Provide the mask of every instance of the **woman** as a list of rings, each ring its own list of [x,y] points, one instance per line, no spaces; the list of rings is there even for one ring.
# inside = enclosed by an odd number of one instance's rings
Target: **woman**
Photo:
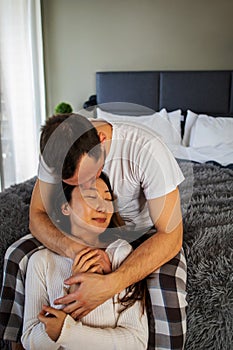
[[[147,348],[148,336],[148,325],[145,307],[145,288],[142,288],[142,283],[137,284],[108,300],[81,319],[76,321],[72,316],[55,307],[54,300],[69,292],[68,286],[64,284],[64,280],[72,274],[72,260],[58,255],[46,249],[37,252],[30,258],[26,278],[25,309],[22,342],[25,349],[73,349],[88,350],[99,349],[104,350],[119,349],[136,350]],[[62,213],[60,223],[64,230],[64,219],[69,219],[70,233],[74,238],[90,246],[79,253],[76,260],[75,272],[89,272],[104,273],[108,272],[108,264],[100,264],[99,258],[93,247],[103,247],[108,255],[112,265],[112,270],[116,269],[132,250],[127,241],[120,239],[109,242],[118,230],[113,228],[119,224],[117,215],[114,211],[113,195],[106,175],[102,174],[96,181],[95,187],[84,189],[64,184],[64,192],[66,199],[62,199],[59,205]]]

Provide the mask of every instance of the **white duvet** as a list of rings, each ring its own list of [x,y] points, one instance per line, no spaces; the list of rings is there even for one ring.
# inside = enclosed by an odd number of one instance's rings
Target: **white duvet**
[[[220,144],[214,147],[213,146],[197,147],[187,147],[180,145],[168,145],[174,156],[178,159],[188,160],[195,161],[200,163],[204,163],[210,161],[214,161],[224,166],[226,166],[233,163],[233,142],[226,144]]]

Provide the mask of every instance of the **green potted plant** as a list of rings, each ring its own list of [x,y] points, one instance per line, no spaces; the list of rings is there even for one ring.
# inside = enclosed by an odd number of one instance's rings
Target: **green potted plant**
[[[55,108],[55,114],[62,114],[71,113],[73,112],[73,108],[72,107],[69,103],[65,102],[62,102],[58,104]]]

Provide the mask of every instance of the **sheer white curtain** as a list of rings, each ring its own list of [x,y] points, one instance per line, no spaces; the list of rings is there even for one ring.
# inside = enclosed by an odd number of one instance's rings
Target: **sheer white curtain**
[[[37,171],[39,144],[39,138],[40,126],[45,120],[45,96],[44,79],[43,56],[42,34],[41,7],[40,0],[0,0],[0,59],[1,69],[0,73],[1,91],[1,130],[2,166],[2,186],[8,187],[12,184],[21,182],[35,175]]]

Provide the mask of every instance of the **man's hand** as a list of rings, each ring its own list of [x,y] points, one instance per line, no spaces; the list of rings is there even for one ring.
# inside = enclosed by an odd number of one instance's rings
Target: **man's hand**
[[[108,296],[104,296],[104,293],[102,296],[96,297],[96,289],[97,285],[102,283],[101,279],[97,279],[97,283],[96,285],[95,278],[97,276],[102,274],[108,274],[111,270],[111,264],[107,254],[103,250],[99,249],[94,249],[87,247],[78,253],[74,261],[72,269],[72,273],[73,277],[64,282],[71,285],[68,295],[55,301],[55,304],[68,304],[64,309],[65,312],[70,314],[74,319],[80,318],[84,316],[108,299]],[[84,279],[88,274],[87,282],[80,282],[79,277],[81,275]],[[104,286],[100,288],[101,293],[104,287]]]
[[[65,311],[55,309],[55,308],[48,306],[44,305],[42,311],[38,314],[38,318],[40,322],[42,322],[45,326],[45,330],[48,335],[53,341],[57,341],[60,335],[62,328],[66,315]]]
[[[113,273],[104,275],[93,273],[86,272],[71,277],[64,282],[69,285],[75,284],[79,284],[79,286],[74,292],[54,301],[55,305],[64,304],[68,305],[64,308],[64,312],[69,313],[75,319],[79,319],[83,317],[98,306],[103,303],[110,298],[116,293],[117,284],[115,280],[113,281],[112,277]]]

